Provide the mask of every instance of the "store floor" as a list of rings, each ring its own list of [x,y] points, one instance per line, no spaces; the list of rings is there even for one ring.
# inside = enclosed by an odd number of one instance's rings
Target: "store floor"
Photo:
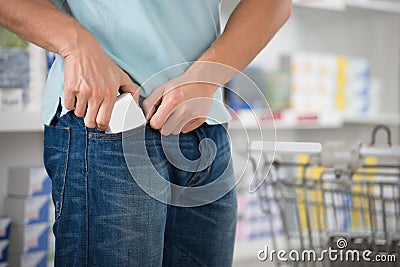
[[[272,267],[277,266],[273,263],[269,262],[261,262],[257,260],[244,260],[242,261],[238,261],[234,262],[233,267]]]

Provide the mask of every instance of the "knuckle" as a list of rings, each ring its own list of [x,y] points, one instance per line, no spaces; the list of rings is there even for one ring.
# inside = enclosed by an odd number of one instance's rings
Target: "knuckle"
[[[97,100],[98,100],[101,94],[100,94],[99,90],[95,89],[91,90],[91,95],[92,99]]]
[[[162,127],[160,127],[158,122],[154,120],[151,120],[150,122],[150,126],[154,129],[159,129]]]
[[[96,123],[92,120],[85,120],[85,123],[86,127],[91,128],[95,128],[96,127]]]
[[[176,99],[178,102],[179,100],[184,98],[184,92],[183,94],[182,90],[178,90],[178,88],[176,88],[172,90],[171,93],[174,99]]]
[[[89,95],[89,92],[86,90],[81,90],[79,93],[79,97],[86,99]]]
[[[65,93],[70,95],[78,93],[78,90],[76,89],[77,88],[70,85],[65,85],[65,89],[64,87]]]
[[[109,121],[107,121],[109,120],[103,117],[98,117],[97,119],[96,117],[96,122],[99,128],[100,127],[107,127]]]
[[[143,100],[142,103],[143,107],[149,107],[150,104],[148,99],[147,98]]]
[[[77,117],[83,117],[84,116],[84,112],[80,110],[75,110],[74,112]]]
[[[175,95],[171,95],[171,97],[170,97],[165,101],[167,101],[167,105],[173,106],[177,106],[179,103],[178,99],[175,97],[173,96]]]
[[[105,101],[111,101],[115,98],[113,93],[112,92],[107,90],[105,93],[104,98]]]

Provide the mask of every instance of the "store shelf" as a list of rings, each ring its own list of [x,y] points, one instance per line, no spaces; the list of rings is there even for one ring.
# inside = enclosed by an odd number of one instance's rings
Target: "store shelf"
[[[263,114],[259,112],[241,111],[237,115],[229,124],[229,130],[254,130],[265,129],[290,130],[313,129],[338,129],[343,127],[346,125],[371,125],[384,124],[390,126],[400,126],[400,116],[395,114],[383,114],[379,116],[372,117],[362,116],[344,116],[338,113],[311,115],[306,116],[297,114],[291,111],[285,111],[280,114],[270,115]],[[275,120],[271,120],[273,116]]]
[[[369,10],[386,12],[391,13],[400,14],[400,2],[397,0],[348,0],[347,2],[347,6],[349,7],[365,9]]]
[[[373,11],[392,13],[396,14],[400,14],[400,2],[396,0],[294,0],[293,2],[294,6],[314,8],[321,9],[333,10],[338,11],[344,11],[348,8],[355,8],[368,10]]]
[[[263,250],[268,242],[269,240],[267,239],[265,240],[249,241],[236,243],[234,253],[234,262],[239,261],[246,260],[250,259],[257,260],[257,254],[259,250]]]
[[[347,124],[362,124],[371,125],[384,124],[390,126],[400,126],[400,115],[392,114],[381,114],[381,115],[373,117],[369,117],[365,116],[366,117],[354,116],[345,116],[344,119],[344,123]]]
[[[344,11],[346,8],[346,0],[311,0],[313,1],[307,0],[293,0],[293,4],[294,6],[305,7],[321,9]]]
[[[11,132],[39,132],[43,131],[43,125],[40,119],[40,115],[38,112],[18,111],[9,111],[5,112],[0,112],[0,133]]]

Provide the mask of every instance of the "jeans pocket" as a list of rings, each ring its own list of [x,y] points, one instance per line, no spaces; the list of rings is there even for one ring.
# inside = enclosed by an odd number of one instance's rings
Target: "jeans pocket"
[[[57,220],[61,215],[63,204],[64,195],[68,163],[68,159],[70,140],[70,128],[64,127],[45,126],[44,135],[44,156],[43,154],[45,168],[49,176],[52,181],[52,197],[55,208],[55,219]]]

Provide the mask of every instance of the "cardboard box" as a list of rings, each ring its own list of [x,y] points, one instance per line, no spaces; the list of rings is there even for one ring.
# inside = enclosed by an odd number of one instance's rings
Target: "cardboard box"
[[[37,167],[26,167],[12,168],[9,170],[8,185],[8,195],[13,196],[28,196],[47,195],[51,194],[51,181],[47,174],[46,170],[42,165]]]
[[[5,262],[7,262],[8,258],[8,254],[9,242],[8,240],[0,240],[0,263]]]
[[[40,196],[24,198],[16,197],[10,197],[10,196],[5,199],[5,210],[8,216],[10,216],[13,221],[18,224],[32,224],[44,222],[48,223],[49,218],[50,195],[44,195],[44,196]]]
[[[22,253],[39,251],[43,251],[48,249],[49,239],[48,233],[49,229],[49,223],[38,223],[36,224],[24,225],[14,224],[12,228],[10,239],[10,253],[16,254],[18,253]]]
[[[35,252],[18,254],[11,254],[10,256],[9,263],[10,261],[10,266],[27,267],[47,267],[47,251],[39,251]]]
[[[0,240],[9,239],[11,230],[11,218],[7,217],[0,217]]]

